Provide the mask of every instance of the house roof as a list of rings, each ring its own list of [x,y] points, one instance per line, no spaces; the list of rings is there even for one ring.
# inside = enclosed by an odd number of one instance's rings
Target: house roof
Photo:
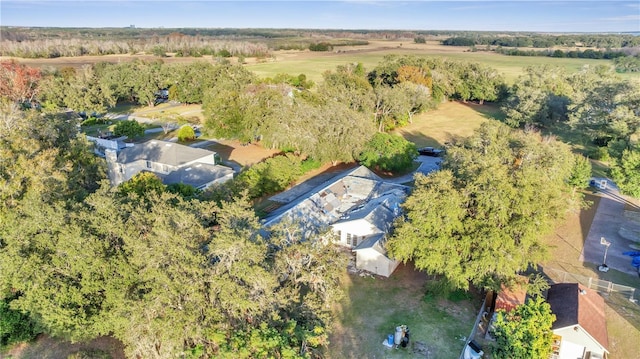
[[[556,315],[556,320],[551,329],[558,329],[574,325],[580,325],[592,337],[606,349],[608,346],[608,337],[606,325],[605,310],[605,303],[603,298],[596,292],[586,288],[576,283],[563,283],[553,285],[548,289],[547,302],[550,304],[552,312]]]
[[[378,233],[368,237],[363,241],[355,248],[352,250],[356,251],[370,249],[372,249],[386,256],[387,252],[384,246],[384,242],[385,233]]]
[[[145,160],[175,166],[182,166],[207,156],[212,156],[216,153],[208,150],[186,146],[171,142],[156,140],[151,140],[134,146],[125,148],[120,151],[118,155],[118,162],[123,163],[129,163],[141,160]]]
[[[361,166],[351,171],[337,176],[312,190],[298,200],[282,208],[265,220],[264,225],[268,228],[284,219],[301,220],[307,224],[307,228],[311,227],[320,229],[341,220],[346,215],[356,214],[364,218],[368,215],[372,215],[380,222],[390,216],[381,214],[389,209],[374,211],[376,204],[380,205],[383,199],[391,204],[390,196],[403,196],[395,202],[402,201],[408,191],[408,187],[384,182],[376,175],[365,167]],[[387,226],[380,224],[383,228]]]
[[[396,188],[392,188],[378,197],[356,207],[343,214],[339,220],[333,224],[344,223],[357,220],[364,219],[382,232],[386,232],[390,227],[393,221],[400,214],[400,204],[406,196],[406,192],[401,189]]]
[[[234,171],[228,167],[203,163],[197,163],[182,167],[170,173],[163,178],[163,184],[183,183],[198,188],[203,187],[212,182],[225,177],[229,175],[233,175]]]

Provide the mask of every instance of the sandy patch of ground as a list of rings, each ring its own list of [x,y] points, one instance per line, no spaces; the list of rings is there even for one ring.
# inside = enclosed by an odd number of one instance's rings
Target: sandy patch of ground
[[[236,140],[216,140],[217,142],[211,146],[209,146],[209,149],[217,153],[223,161],[229,161],[234,162],[242,166],[248,166],[260,162],[265,159],[282,152],[276,149],[268,149],[264,148],[258,144],[243,144]]]
[[[72,343],[53,338],[46,335],[40,335],[33,343],[17,345],[6,354],[6,358],[29,359],[65,359],[70,355],[80,352],[91,352],[103,354],[107,354],[113,359],[125,359],[124,348],[121,342],[112,337],[100,337],[88,342]],[[1,354],[0,358],[5,358]]]

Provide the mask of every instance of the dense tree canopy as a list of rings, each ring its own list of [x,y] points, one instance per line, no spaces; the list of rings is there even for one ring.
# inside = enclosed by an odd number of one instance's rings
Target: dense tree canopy
[[[2,61],[0,64],[0,97],[4,97],[16,102],[25,103],[30,102],[35,99],[38,91],[38,83],[41,78],[41,70],[18,64],[16,61]]]
[[[567,184],[576,161],[566,145],[533,133],[526,134],[515,132],[503,125],[492,123],[482,126],[472,137],[448,148],[441,171],[416,178],[415,188],[404,205],[406,217],[399,220],[395,233],[388,243],[391,255],[402,261],[413,260],[417,268],[442,276],[455,287],[467,288],[470,282],[477,286],[495,288],[502,282],[513,277],[520,271],[544,258],[546,250],[539,236],[550,228],[551,224],[567,210],[567,197],[570,192]]]
[[[409,169],[413,166],[413,162],[418,154],[415,144],[397,135],[382,133],[376,133],[373,137],[366,145],[362,153],[359,155],[358,160],[364,165],[370,168],[376,168],[385,171],[397,172]]]
[[[562,68],[545,65],[537,67],[529,67],[525,69],[525,74],[521,75],[518,80],[511,88],[509,96],[505,102],[503,109],[507,116],[507,123],[515,127],[525,124],[535,124],[541,127],[549,127],[567,120],[567,108],[574,90],[571,83],[569,74]]]
[[[640,198],[640,145],[638,145],[633,148],[624,150],[620,159],[612,166],[611,173],[612,177],[622,192],[636,198]]]
[[[5,185],[0,187],[0,296],[3,308],[29,314],[35,325],[50,335],[76,340],[84,340],[111,334],[125,343],[127,355],[151,358],[177,357],[193,350],[207,356],[235,358],[263,356],[307,358],[319,354],[327,343],[327,332],[331,320],[329,304],[339,297],[338,276],[345,264],[332,246],[322,245],[314,239],[302,242],[289,230],[275,230],[268,239],[260,235],[260,224],[246,200],[238,199],[220,205],[167,192],[157,179],[141,176],[116,188],[110,188],[98,166],[88,166],[91,176],[78,172],[77,167],[87,161],[84,156],[97,159],[81,139],[76,139],[75,125],[65,118],[36,112],[8,111],[0,126],[0,175]]]

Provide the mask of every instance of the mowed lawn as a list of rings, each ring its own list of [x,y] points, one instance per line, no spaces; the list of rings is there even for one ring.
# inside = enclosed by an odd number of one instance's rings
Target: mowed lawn
[[[442,146],[447,142],[457,139],[470,136],[483,123],[491,119],[501,119],[503,116],[502,112],[496,104],[487,104],[481,105],[474,103],[465,103],[452,101],[440,104],[437,109],[433,110],[414,116],[412,123],[405,127],[399,129],[394,132],[415,143],[417,147],[430,146]]]
[[[480,305],[473,300],[463,300],[454,302],[444,299],[425,299],[424,286],[427,280],[427,274],[415,271],[412,266],[401,264],[390,278],[373,277],[361,277],[356,274],[345,275],[344,288],[346,296],[335,309],[337,320],[330,338],[329,357],[335,359],[430,358],[458,358],[473,325]],[[410,344],[405,348],[392,349],[383,346],[383,341],[401,325],[407,325],[410,331]]]

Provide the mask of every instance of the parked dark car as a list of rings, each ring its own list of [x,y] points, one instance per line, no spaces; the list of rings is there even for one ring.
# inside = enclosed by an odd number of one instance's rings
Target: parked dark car
[[[418,153],[421,155],[429,156],[434,157],[439,157],[443,155],[444,154],[444,150],[435,148],[433,147],[423,147],[418,149]]]

